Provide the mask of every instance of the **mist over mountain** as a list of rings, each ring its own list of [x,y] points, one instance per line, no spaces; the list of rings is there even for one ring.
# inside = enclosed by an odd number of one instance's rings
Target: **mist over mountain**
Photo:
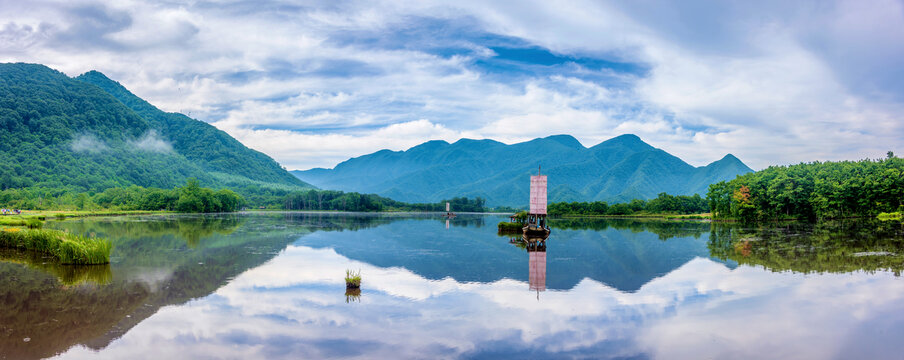
[[[317,168],[303,171],[291,171],[295,176],[317,187],[377,194],[408,202],[432,202],[457,196],[484,197],[489,205],[525,206],[528,202],[529,174],[537,174],[538,166],[542,166],[542,173],[549,176],[549,201],[600,201],[619,202],[653,198],[662,192],[677,195],[707,194],[707,185],[753,171],[731,153],[706,166],[695,167],[660,149],[654,148],[635,135],[627,134],[610,139],[588,148],[569,135],[557,135],[509,145],[493,140],[462,139],[453,143],[438,140],[426,142],[405,151],[383,150],[342,162],[332,169]]]
[[[16,63],[0,65],[0,189],[31,187],[66,188],[82,191],[99,191],[110,187],[136,185],[167,188],[183,184],[187,178],[197,178],[203,185],[216,187],[253,185],[269,187],[311,187],[290,174],[267,155],[248,148],[227,134],[206,123],[175,113],[165,113],[134,95],[118,83],[95,71],[73,78],[42,65]]]

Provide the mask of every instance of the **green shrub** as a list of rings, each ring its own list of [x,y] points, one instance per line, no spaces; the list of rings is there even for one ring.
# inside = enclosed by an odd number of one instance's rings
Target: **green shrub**
[[[31,229],[41,229],[43,226],[43,222],[40,220],[36,218],[29,218],[26,222],[25,226]]]

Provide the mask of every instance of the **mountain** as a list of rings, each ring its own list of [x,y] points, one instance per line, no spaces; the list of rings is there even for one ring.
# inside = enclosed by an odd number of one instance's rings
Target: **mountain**
[[[266,155],[248,148],[227,134],[206,123],[175,113],[165,113],[132,94],[118,83],[93,70],[74,79],[41,64],[0,64],[0,189],[31,187],[68,188],[83,191],[99,191],[110,187],[135,185],[167,188],[183,184],[187,178],[195,177],[205,186],[221,187],[254,185],[268,187],[311,187],[290,174],[277,163]]]
[[[549,201],[599,201],[622,202],[637,198],[650,199],[663,192],[675,195],[705,194],[709,184],[753,171],[731,154],[704,167],[695,167],[664,151],[651,146],[636,136],[628,134],[612,138],[588,149],[570,135],[557,135],[510,145],[491,140],[462,139],[451,144],[444,141],[430,141],[403,151],[383,150],[342,162],[332,169],[317,169],[291,172],[300,179],[322,188],[378,194],[407,202],[433,202],[461,196],[486,198],[489,205],[527,206],[529,186],[528,176],[536,173],[540,165],[544,174],[549,175]]]

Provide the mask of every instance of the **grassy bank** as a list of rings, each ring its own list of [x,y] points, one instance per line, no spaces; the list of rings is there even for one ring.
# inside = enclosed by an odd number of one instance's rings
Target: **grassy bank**
[[[21,215],[8,215],[0,217],[0,225],[22,226],[11,223],[7,224],[7,222],[21,221],[28,218],[48,219],[53,218],[87,217],[102,216],[137,215],[175,213],[170,211],[127,210],[37,210],[22,210]]]
[[[0,247],[12,248],[38,252],[55,257],[63,264],[75,264],[82,265],[105,264],[109,263],[112,244],[109,240],[103,239],[90,238],[71,234],[55,230],[13,228],[0,228]]]

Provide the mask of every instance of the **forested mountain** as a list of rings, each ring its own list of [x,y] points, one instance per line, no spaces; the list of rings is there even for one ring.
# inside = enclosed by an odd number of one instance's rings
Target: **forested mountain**
[[[210,125],[179,114],[165,113],[130,93],[126,89],[97,72],[91,72],[74,79],[41,64],[0,64],[0,189],[31,187],[64,188],[79,191],[98,191],[112,187],[133,185],[168,188],[184,184],[187,178],[197,178],[203,186],[222,187],[256,186],[297,188],[310,186],[290,175],[268,156],[247,148],[227,134]]]
[[[301,179],[322,188],[373,193],[408,202],[429,202],[456,196],[479,197],[486,199],[488,205],[524,206],[528,203],[529,175],[537,173],[538,166],[542,166],[543,174],[549,175],[549,201],[596,201],[625,202],[635,199],[651,199],[663,192],[675,195],[705,194],[709,184],[753,171],[731,154],[704,167],[694,167],[662,150],[650,146],[634,135],[622,135],[588,148],[569,135],[558,135],[510,145],[491,140],[462,139],[452,144],[442,141],[430,141],[403,151],[382,150],[372,154],[350,159],[337,165],[334,169],[315,169],[291,172]]]
[[[236,175],[246,178],[272,183],[291,185],[301,185],[298,180],[267,155],[248,148],[226,133],[205,122],[192,119],[180,113],[166,113],[131,93],[117,82],[111,80],[98,71],[91,71],[75,78],[75,79],[98,86],[145,119],[164,138],[170,141],[174,150],[188,159],[199,164],[206,170],[215,172],[214,176],[227,175]]]

